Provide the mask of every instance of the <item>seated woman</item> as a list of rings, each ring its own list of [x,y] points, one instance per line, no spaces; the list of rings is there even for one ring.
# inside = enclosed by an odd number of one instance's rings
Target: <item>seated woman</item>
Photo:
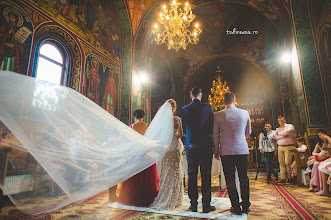
[[[3,128],[1,126],[0,128],[0,147],[9,147],[8,143],[6,142],[5,138],[7,134],[3,132]]]
[[[322,182],[322,190],[316,193],[317,195],[324,196],[329,195],[330,191],[331,183],[331,158],[330,158],[320,163],[319,169]]]
[[[157,168],[155,164],[150,167],[133,176],[127,180],[123,182],[119,194],[118,202],[122,204],[127,205],[145,207],[149,206],[154,200],[158,193],[159,189],[159,178]],[[148,127],[148,124],[143,122],[143,119],[146,113],[141,109],[136,109],[133,115],[135,119],[135,123],[129,126],[142,135],[144,134]]]
[[[331,145],[331,139],[330,137],[326,135],[324,130],[320,130],[319,132],[318,130],[318,135],[321,139],[323,142],[323,144],[319,144],[321,143],[316,144],[315,148],[313,152],[313,157],[308,158],[317,160],[314,162],[313,167],[311,173],[311,178],[309,190],[311,192],[315,192],[314,187],[315,185],[318,189],[319,192],[322,188],[322,183],[319,170],[318,168],[321,162],[329,158],[328,152],[324,150],[327,146]]]
[[[300,137],[302,138],[298,138],[296,142],[297,142],[298,148],[296,150],[299,152],[306,152],[307,148],[307,146],[305,144],[304,138]],[[291,166],[291,176],[294,180],[295,183],[296,181],[297,176],[296,171],[296,165],[295,161],[291,164],[290,168]],[[305,158],[304,154],[300,159],[304,159]]]

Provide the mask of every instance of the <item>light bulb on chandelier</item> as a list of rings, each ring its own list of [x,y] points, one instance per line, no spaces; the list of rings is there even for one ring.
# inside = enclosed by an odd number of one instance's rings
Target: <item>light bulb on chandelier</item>
[[[188,44],[197,44],[200,38],[198,37],[202,30],[197,22],[193,27],[192,31],[188,30],[190,25],[196,16],[192,12],[191,8],[188,2],[185,3],[184,7],[179,7],[183,4],[177,2],[173,0],[170,5],[170,9],[168,11],[166,5],[163,5],[160,15],[157,19],[160,24],[160,28],[156,23],[153,29],[153,33],[155,34],[155,40],[158,45],[163,44],[167,44],[169,50],[172,48],[177,51],[181,48],[185,50]]]

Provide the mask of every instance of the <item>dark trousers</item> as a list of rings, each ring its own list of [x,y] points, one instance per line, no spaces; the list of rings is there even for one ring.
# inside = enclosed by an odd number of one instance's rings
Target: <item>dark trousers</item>
[[[211,150],[201,149],[187,149],[186,153],[188,165],[188,195],[191,201],[191,207],[197,207],[198,193],[197,180],[198,172],[198,168],[200,165],[200,170],[202,185],[201,192],[202,190],[202,196],[203,208],[207,208],[210,206],[211,196],[211,172],[213,152]]]
[[[267,179],[270,180],[271,178],[271,177],[272,172],[275,176],[275,178],[278,174],[274,171],[273,166],[273,160],[274,152],[265,152],[263,156],[264,157],[262,162],[265,163],[267,175]]]
[[[223,171],[225,176],[227,188],[232,206],[232,207],[236,208],[240,208],[239,197],[237,189],[235,182],[235,168],[237,169],[240,183],[240,187],[241,193],[242,204],[241,204],[243,208],[247,208],[250,206],[249,195],[249,179],[247,175],[247,155],[229,155],[225,156],[221,156],[222,163],[223,167]]]

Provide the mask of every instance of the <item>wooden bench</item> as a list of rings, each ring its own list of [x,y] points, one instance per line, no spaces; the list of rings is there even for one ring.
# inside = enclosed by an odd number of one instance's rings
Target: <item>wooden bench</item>
[[[307,167],[307,161],[311,151],[310,150],[310,145],[309,140],[307,134],[308,133],[305,133],[304,138],[306,143],[307,149],[305,152],[298,152],[296,149],[292,149],[291,151],[294,155],[294,160],[296,164],[296,168],[297,180],[298,186],[302,186],[302,180],[301,169]]]

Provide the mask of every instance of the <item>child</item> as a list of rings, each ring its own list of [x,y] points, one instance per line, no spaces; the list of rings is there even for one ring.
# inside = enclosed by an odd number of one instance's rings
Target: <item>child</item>
[[[327,143],[318,142],[315,146],[314,150],[312,154],[314,156],[309,157],[308,160],[307,164],[308,166],[306,170],[305,169],[305,173],[309,173],[313,170],[311,168],[313,164],[313,163],[317,162],[315,161],[321,162],[327,159],[328,159],[327,153],[328,153],[327,151],[323,150],[326,146],[327,148]]]
[[[305,144],[304,138],[301,137],[296,140],[296,142],[298,146],[298,148],[296,150],[299,152],[306,152],[307,148],[307,146]],[[297,175],[296,172],[296,165],[295,161],[291,164],[290,168],[291,166],[291,175],[294,180],[292,181],[295,182],[296,182]],[[306,156],[302,155],[301,159],[304,159],[305,157]]]

